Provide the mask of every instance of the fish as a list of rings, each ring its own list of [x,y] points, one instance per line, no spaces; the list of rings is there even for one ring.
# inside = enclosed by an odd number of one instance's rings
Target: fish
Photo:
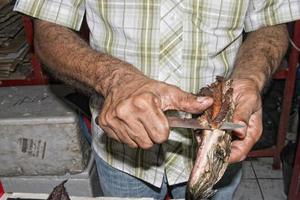
[[[233,95],[232,80],[225,80],[225,78],[218,76],[215,82],[208,86],[201,89],[197,95],[200,96],[208,96],[214,99],[213,105],[209,108],[201,115],[196,117],[201,125],[211,127],[211,129],[204,129],[206,130],[198,129],[194,130],[194,135],[197,142],[196,157],[187,185],[187,195],[186,199],[206,199],[214,195],[216,191],[212,188],[223,176],[228,165],[228,161],[231,152],[232,130],[224,130],[220,128],[224,122],[232,122],[232,118],[234,107],[232,96]]]
[[[65,186],[64,188],[64,184],[68,181],[66,180],[64,180],[64,181],[55,187],[48,197],[47,200],[70,200],[70,198],[67,192]]]

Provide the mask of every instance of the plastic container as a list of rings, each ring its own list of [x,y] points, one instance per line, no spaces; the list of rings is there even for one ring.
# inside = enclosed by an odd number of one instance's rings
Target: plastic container
[[[62,101],[61,98],[57,97],[56,93],[65,93],[70,89],[64,86],[20,86],[18,87],[4,87],[0,88],[0,177],[19,176],[63,175],[67,173],[74,174],[83,172],[87,166],[90,156],[90,147],[82,135],[77,113]]]
[[[67,174],[60,176],[29,176],[7,177],[1,178],[3,185],[5,193],[45,193],[50,194],[55,186],[56,186],[65,180],[68,180],[65,186],[67,191],[70,196],[95,197],[99,196],[102,194],[100,186],[96,166],[92,155],[86,169],[82,172],[78,174],[72,174],[74,175]]]

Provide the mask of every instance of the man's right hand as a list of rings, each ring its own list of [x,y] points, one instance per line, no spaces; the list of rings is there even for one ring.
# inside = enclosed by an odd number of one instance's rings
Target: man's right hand
[[[171,85],[151,79],[139,73],[132,73],[127,71],[124,75],[120,74],[113,77],[118,77],[118,81],[110,81],[114,84],[109,87],[105,96],[105,101],[99,119],[99,123],[103,130],[107,133],[109,137],[113,138],[134,148],[139,147],[145,149],[152,147],[156,143],[161,143],[167,140],[169,135],[169,125],[163,111],[170,110],[178,110],[191,113],[198,113],[202,112],[210,106],[213,100],[207,97],[197,97],[191,93],[187,93],[175,86]]]
[[[201,98],[197,99],[194,95],[186,93],[176,87],[150,79],[145,76],[133,66],[109,55],[91,49],[90,46],[75,33],[67,28],[56,24],[40,20],[34,20],[34,25],[35,31],[34,38],[35,49],[43,63],[60,78],[72,84],[76,83],[81,87],[94,89],[105,97],[104,107],[100,116],[99,121],[100,125],[110,137],[134,147],[149,148],[155,143],[160,143],[168,139],[169,129],[168,123],[163,111],[172,109],[195,113],[201,112],[212,104],[212,99]]]

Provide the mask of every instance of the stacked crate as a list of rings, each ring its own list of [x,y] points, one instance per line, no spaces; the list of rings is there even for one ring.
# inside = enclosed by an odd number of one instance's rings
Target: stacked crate
[[[22,20],[22,16],[18,13],[13,11],[13,1],[3,0],[0,4],[0,80],[11,80],[20,79],[18,80],[26,79],[32,72],[32,67],[30,61],[29,45],[27,44],[25,36],[25,32]]]
[[[90,147],[82,133],[77,112],[62,100],[67,93],[74,91],[70,88],[62,85],[47,85],[45,86],[34,86],[0,87],[0,175],[0,179],[6,192],[50,193],[54,187],[67,178],[68,180],[66,187],[70,195],[77,196],[96,196],[100,194],[100,189],[95,166]]]

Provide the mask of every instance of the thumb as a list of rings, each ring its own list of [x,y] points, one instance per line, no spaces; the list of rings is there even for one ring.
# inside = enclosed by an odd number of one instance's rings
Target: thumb
[[[198,97],[190,93],[185,92],[179,89],[178,90],[176,93],[173,94],[176,94],[173,99],[173,105],[174,109],[190,113],[198,113],[202,112],[212,105],[213,101],[214,100],[210,97],[202,97],[204,96]]]
[[[238,106],[237,105],[233,114],[233,119],[231,120],[235,123],[236,123],[240,124],[244,126],[243,128],[235,129],[234,133],[237,137],[242,138],[244,138],[246,135],[247,130],[250,118],[252,113],[247,106],[243,106],[239,105]]]

